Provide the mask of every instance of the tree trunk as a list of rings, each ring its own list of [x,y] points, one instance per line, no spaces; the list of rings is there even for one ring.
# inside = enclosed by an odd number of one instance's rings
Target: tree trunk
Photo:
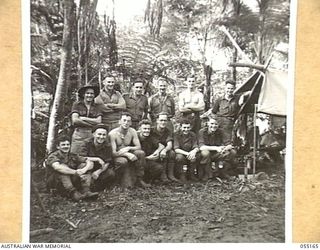
[[[55,140],[57,133],[57,128],[56,126],[59,114],[63,108],[64,102],[66,95],[66,90],[68,75],[70,72],[70,67],[67,66],[71,63],[72,43],[72,38],[71,34],[73,22],[74,22],[72,12],[73,14],[74,2],[69,0],[64,0],[64,26],[62,43],[61,52],[61,60],[58,80],[55,93],[53,105],[50,116],[49,123],[47,142],[46,148],[48,153],[52,152],[54,150]]]
[[[235,82],[237,79],[237,71],[235,65],[232,69],[232,77]],[[233,63],[236,63],[237,61],[238,56],[238,52],[236,48],[234,48],[233,59]]]
[[[207,65],[204,69],[206,78],[206,90],[204,94],[205,96],[205,110],[206,112],[209,108],[210,110],[211,98],[211,78],[213,70],[212,70],[211,66]]]

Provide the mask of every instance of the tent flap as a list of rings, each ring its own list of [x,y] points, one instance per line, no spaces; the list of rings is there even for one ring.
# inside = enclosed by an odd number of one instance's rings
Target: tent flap
[[[279,115],[286,116],[286,102],[288,78],[288,73],[283,71],[275,70],[270,69],[265,72],[264,82],[262,85],[258,101],[258,112],[261,112],[273,115]]]

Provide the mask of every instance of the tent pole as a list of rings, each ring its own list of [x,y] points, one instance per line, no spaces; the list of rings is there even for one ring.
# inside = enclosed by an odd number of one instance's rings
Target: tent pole
[[[256,128],[257,109],[257,104],[255,104],[254,107],[254,111],[253,126],[254,126],[253,133],[254,133],[253,136],[253,144],[254,142],[253,149],[253,177],[255,177],[256,167],[256,155],[257,145]]]

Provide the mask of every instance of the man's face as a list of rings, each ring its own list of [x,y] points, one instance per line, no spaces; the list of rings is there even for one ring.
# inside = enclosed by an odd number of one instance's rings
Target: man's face
[[[84,100],[88,102],[92,102],[93,101],[95,96],[94,91],[94,90],[89,88],[89,89],[86,90],[84,94]]]
[[[102,128],[99,128],[93,133],[94,141],[96,144],[103,144],[106,140],[107,136],[107,132],[106,129]]]
[[[189,134],[189,133],[191,129],[191,125],[189,124],[181,124],[181,129],[182,133],[186,135]]]
[[[57,147],[57,149],[64,153],[68,153],[70,150],[70,142],[68,141],[62,141],[62,143],[61,141]]]
[[[216,120],[212,119],[211,118],[208,122],[208,129],[210,133],[211,133],[215,132],[218,128],[218,122]]]
[[[126,115],[122,115],[120,121],[119,120],[120,127],[121,127],[126,130],[127,129],[131,126],[131,117]]]
[[[166,91],[167,85],[165,81],[160,81],[159,80],[158,87],[160,94],[165,95],[166,93]]]
[[[227,96],[232,96],[235,89],[235,86],[231,84],[226,84],[225,91]]]
[[[157,119],[157,126],[160,128],[164,128],[166,127],[168,122],[168,118],[167,115],[159,115],[159,117]]]
[[[115,79],[112,77],[109,77],[105,78],[105,79],[103,83],[104,83],[104,86],[105,90],[112,91],[114,89]]]
[[[194,77],[188,77],[186,81],[187,87],[191,89],[194,89],[195,87],[196,81]]]
[[[136,82],[135,84],[134,82],[134,86],[133,90],[135,94],[135,95],[139,96],[142,95],[143,91],[143,83],[141,82]]]
[[[144,137],[148,137],[150,134],[151,129],[151,125],[149,124],[142,124],[140,128],[141,133]]]

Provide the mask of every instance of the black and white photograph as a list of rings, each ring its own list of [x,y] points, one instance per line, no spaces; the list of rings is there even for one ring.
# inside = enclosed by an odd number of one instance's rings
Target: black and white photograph
[[[30,56],[28,70],[30,81],[23,91],[29,91],[30,137],[30,212],[28,226],[29,242],[36,243],[285,243],[287,239],[286,212],[287,179],[292,167],[287,155],[292,145],[286,145],[292,134],[292,94],[294,86],[290,73],[295,24],[292,9],[296,8],[296,1],[284,0],[30,0],[29,26]]]

